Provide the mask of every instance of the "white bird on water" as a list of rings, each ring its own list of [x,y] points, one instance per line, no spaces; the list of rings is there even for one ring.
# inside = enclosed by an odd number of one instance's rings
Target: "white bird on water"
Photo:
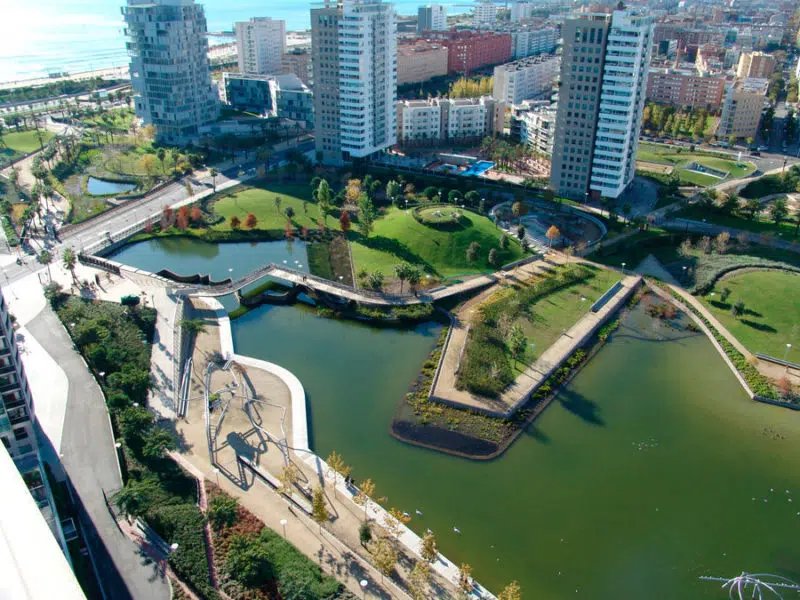
[[[457,534],[461,534],[461,532],[458,528],[454,527],[453,526],[453,531]]]

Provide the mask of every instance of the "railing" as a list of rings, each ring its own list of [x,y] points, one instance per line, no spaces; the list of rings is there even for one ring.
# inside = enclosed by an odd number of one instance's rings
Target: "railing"
[[[179,417],[184,415],[180,415],[181,390],[182,376],[183,344],[183,330],[182,323],[184,311],[184,299],[178,296],[177,305],[174,317],[173,332],[173,407]]]

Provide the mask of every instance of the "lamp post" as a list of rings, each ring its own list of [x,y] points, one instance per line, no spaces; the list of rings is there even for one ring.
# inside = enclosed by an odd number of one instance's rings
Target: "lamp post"
[[[622,262],[621,265],[623,274],[624,276],[625,272],[626,262]]]
[[[281,525],[283,530],[283,535],[285,539],[286,537],[286,526],[288,523],[289,522],[285,519],[281,519],[280,522]]]
[[[786,349],[784,355],[784,362],[787,362],[787,358],[789,352],[792,347],[792,343],[787,343],[786,345]],[[785,372],[788,373],[788,368],[789,370],[788,362],[786,366]]]
[[[368,581],[365,579],[363,579],[359,581],[362,591],[362,597],[366,599],[366,589],[368,585]]]
[[[219,486],[219,475],[220,471],[219,468],[214,468],[213,471],[215,475],[216,481],[217,486]]]

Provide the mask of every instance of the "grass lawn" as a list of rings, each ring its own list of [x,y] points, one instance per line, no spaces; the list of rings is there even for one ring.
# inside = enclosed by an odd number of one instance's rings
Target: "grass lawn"
[[[519,374],[529,364],[534,361],[558,339],[564,329],[570,329],[612,285],[622,279],[617,272],[597,268],[590,279],[563,288],[541,298],[530,306],[528,317],[524,317],[518,321],[529,341],[524,363],[521,362],[515,371]]]
[[[135,117],[134,109],[124,108],[110,110],[103,114],[90,117],[84,120],[86,124],[96,126],[102,123],[108,122],[115,131],[119,131],[124,133],[129,131]],[[102,120],[102,116],[107,117],[106,121]]]
[[[714,288],[715,296],[707,295],[700,298],[704,305],[752,352],[759,352],[778,358],[784,358],[787,342],[798,348],[790,350],[787,359],[794,362],[800,362],[800,318],[800,275],[775,271],[747,272],[718,281]],[[745,314],[738,318],[731,315],[730,307],[739,300],[745,303]],[[724,304],[719,300],[721,291],[725,286],[732,291]]]
[[[253,213],[258,219],[257,229],[285,230],[287,218],[285,212],[289,206],[294,210],[293,222],[296,226],[312,228],[318,228],[317,222],[322,219],[316,204],[312,202],[310,186],[305,183],[277,183],[265,181],[259,181],[233,189],[233,193],[224,195],[215,202],[214,209],[216,213],[224,217],[225,221],[214,226],[216,230],[230,231],[230,217],[238,216],[244,226],[247,214]],[[327,220],[328,227],[338,229],[338,220],[330,215]],[[276,207],[275,200],[278,196],[280,200],[280,210]],[[307,204],[304,211],[304,200]]]
[[[389,208],[384,215],[375,222],[374,232],[367,241],[356,231],[351,231],[349,237],[356,270],[381,271],[388,277],[392,274],[394,266],[402,262],[419,265],[428,272],[445,278],[468,274],[496,271],[488,262],[489,251],[493,248],[497,249],[499,264],[505,264],[522,258],[521,247],[514,241],[510,241],[508,249],[504,251],[499,249],[499,241],[503,234],[492,223],[489,219],[469,211],[464,212],[461,222],[463,226],[456,229],[441,230],[421,224],[412,216],[411,211]],[[479,242],[481,249],[476,263],[468,263],[466,256],[467,249],[473,241]]]
[[[734,229],[738,229],[756,233],[771,233],[776,234],[780,233],[782,238],[791,241],[795,239],[796,222],[783,221],[779,226],[763,214],[753,220],[734,214],[729,214],[707,211],[696,205],[691,205],[679,211],[676,216],[696,220],[706,220],[707,222]]]
[[[678,153],[679,148],[648,143],[640,143],[636,160],[675,166],[682,183],[706,186],[721,183],[721,179],[708,175],[687,170],[683,168],[690,162],[694,162],[718,170],[730,173],[730,178],[739,178],[747,175],[755,171],[755,166],[749,162],[738,163],[734,160],[699,152],[690,152],[684,148]]]
[[[40,149],[39,138],[36,131],[32,130],[30,131],[4,133],[3,138],[4,146],[0,147],[0,165],[5,165],[24,156]],[[53,137],[52,133],[43,130],[39,132],[42,138],[42,142],[45,144]]]

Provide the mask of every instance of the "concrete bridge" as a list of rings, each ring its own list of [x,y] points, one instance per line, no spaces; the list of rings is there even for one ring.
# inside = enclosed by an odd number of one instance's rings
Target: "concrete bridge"
[[[462,282],[429,290],[415,294],[399,295],[355,288],[301,271],[271,263],[261,267],[237,279],[206,283],[190,281],[180,282],[164,276],[133,268],[120,263],[96,256],[80,254],[79,259],[83,264],[137,280],[143,283],[143,278],[149,279],[153,286],[170,288],[177,297],[219,297],[234,293],[267,276],[288,286],[297,286],[346,301],[356,302],[363,305],[387,307],[416,305],[429,303],[449,297],[477,290],[491,285],[497,281],[496,275],[481,275]]]

